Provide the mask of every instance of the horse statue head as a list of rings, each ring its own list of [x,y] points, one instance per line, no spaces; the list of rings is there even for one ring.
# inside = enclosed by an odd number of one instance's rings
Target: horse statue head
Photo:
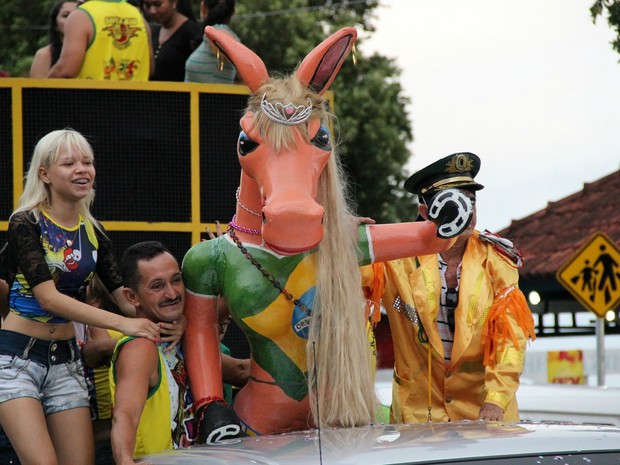
[[[232,224],[248,230],[260,231],[261,240],[268,247],[279,254],[290,255],[309,250],[318,246],[325,234],[327,207],[325,197],[332,195],[329,191],[333,184],[321,181],[321,176],[338,175],[328,124],[330,114],[325,94],[352,48],[357,36],[355,28],[343,28],[317,46],[301,63],[293,74],[285,78],[270,78],[263,61],[253,52],[223,32],[213,28],[207,28],[206,33],[209,38],[235,66],[252,93],[245,113],[241,120],[241,131],[238,141],[238,155],[242,170],[239,199],[251,212],[241,208]]]

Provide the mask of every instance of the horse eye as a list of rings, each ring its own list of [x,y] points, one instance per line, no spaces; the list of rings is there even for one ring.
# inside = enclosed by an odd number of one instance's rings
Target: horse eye
[[[248,137],[245,132],[241,131],[239,136],[238,143],[238,150],[239,154],[243,156],[247,155],[252,152],[257,148],[259,144]]]
[[[331,150],[331,143],[329,130],[326,126],[322,125],[317,133],[311,141],[312,144],[321,149],[326,151]]]

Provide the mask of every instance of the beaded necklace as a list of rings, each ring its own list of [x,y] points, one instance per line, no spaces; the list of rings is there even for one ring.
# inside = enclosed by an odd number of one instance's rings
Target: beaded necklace
[[[237,202],[239,206],[247,212],[255,216],[260,217],[262,216],[261,213],[254,211],[242,204],[242,203],[239,196],[240,190],[240,186],[239,186],[236,191],[235,197]]]
[[[238,225],[236,222],[237,215],[235,214],[229,224],[229,229],[233,228],[242,232],[243,232],[254,235],[259,235],[261,234],[261,230],[257,229],[248,228]]]
[[[289,300],[293,302],[297,306],[307,315],[311,315],[311,310],[305,305],[297,299],[288,291],[259,263],[256,260],[251,254],[243,245],[234,232],[235,227],[231,222],[227,229],[227,233],[243,254],[260,272],[265,278]]]

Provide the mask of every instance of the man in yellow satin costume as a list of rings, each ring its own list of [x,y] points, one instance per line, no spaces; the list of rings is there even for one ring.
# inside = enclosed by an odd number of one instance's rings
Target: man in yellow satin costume
[[[393,339],[395,359],[391,422],[409,423],[465,420],[514,421],[519,420],[516,394],[523,366],[527,340],[535,338],[532,314],[518,285],[518,269],[522,263],[521,255],[510,242],[490,233],[475,231],[475,206],[476,192],[484,187],[473,179],[480,169],[480,158],[474,154],[465,152],[450,155],[435,162],[416,173],[406,181],[405,188],[420,198],[419,214],[425,219],[433,196],[449,188],[461,189],[473,202],[474,214],[470,224],[452,248],[439,254],[401,259],[363,269],[364,285],[377,281],[376,275],[383,271],[385,280],[382,292],[382,301],[388,316]]]

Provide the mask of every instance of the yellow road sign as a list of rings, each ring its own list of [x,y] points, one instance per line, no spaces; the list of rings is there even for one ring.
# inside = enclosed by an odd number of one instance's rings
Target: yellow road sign
[[[558,271],[555,278],[584,306],[602,318],[608,310],[615,309],[620,302],[620,248],[602,232],[596,232]]]

